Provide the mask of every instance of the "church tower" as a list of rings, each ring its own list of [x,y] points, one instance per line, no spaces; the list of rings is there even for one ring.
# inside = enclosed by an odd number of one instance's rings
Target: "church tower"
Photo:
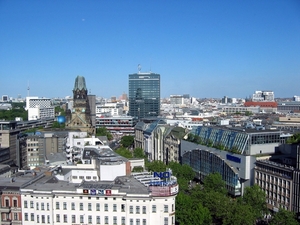
[[[95,135],[95,129],[92,125],[91,116],[90,103],[89,105],[88,92],[86,87],[85,78],[82,76],[77,76],[75,80],[75,84],[73,90],[73,108],[72,110],[68,112],[66,126],[67,128],[79,130],[87,132],[90,135]]]

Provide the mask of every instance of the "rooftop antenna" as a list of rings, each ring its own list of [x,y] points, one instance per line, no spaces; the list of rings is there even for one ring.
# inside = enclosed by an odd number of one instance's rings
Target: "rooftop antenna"
[[[30,90],[29,81],[28,81],[27,94],[28,97],[30,97]]]
[[[141,65],[139,63],[138,65],[138,73],[140,73],[141,69]]]

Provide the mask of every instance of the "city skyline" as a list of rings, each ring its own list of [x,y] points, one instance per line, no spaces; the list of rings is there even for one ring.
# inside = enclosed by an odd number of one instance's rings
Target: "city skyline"
[[[161,75],[161,98],[176,94],[189,94],[194,97],[207,97],[220,98],[224,96],[244,98],[252,95],[255,90],[273,90],[276,97],[290,97],[300,94],[298,83],[300,75],[300,1],[232,1],[228,2],[216,1],[189,1],[185,2],[157,1],[146,2],[132,1],[128,2],[116,1],[77,1],[36,1],[26,2],[18,0],[17,1],[0,1],[0,25],[2,32],[0,39],[0,69],[1,83],[0,94],[16,97],[20,94],[23,98],[27,96],[28,83],[30,87],[30,96],[49,97],[59,97],[72,96],[73,81],[78,75],[86,77],[87,87],[91,94],[107,98],[128,93],[128,74],[138,73],[138,65],[142,65],[141,72],[153,72]]]

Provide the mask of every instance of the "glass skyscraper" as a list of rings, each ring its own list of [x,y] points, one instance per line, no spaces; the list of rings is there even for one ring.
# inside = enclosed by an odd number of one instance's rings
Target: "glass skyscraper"
[[[138,119],[148,117],[159,116],[160,112],[160,74],[150,73],[136,73],[129,75],[129,115],[138,118]]]

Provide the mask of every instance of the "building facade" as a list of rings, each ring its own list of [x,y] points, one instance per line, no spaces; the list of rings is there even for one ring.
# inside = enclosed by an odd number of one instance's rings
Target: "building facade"
[[[152,117],[156,117],[160,115],[160,74],[150,73],[137,73],[135,74],[130,74],[129,77],[129,115],[135,117],[139,118]]]
[[[30,97],[26,97],[26,109],[28,112],[28,120],[35,120],[47,118],[54,118],[55,116],[55,112],[54,108],[51,103],[51,99],[47,98]]]

